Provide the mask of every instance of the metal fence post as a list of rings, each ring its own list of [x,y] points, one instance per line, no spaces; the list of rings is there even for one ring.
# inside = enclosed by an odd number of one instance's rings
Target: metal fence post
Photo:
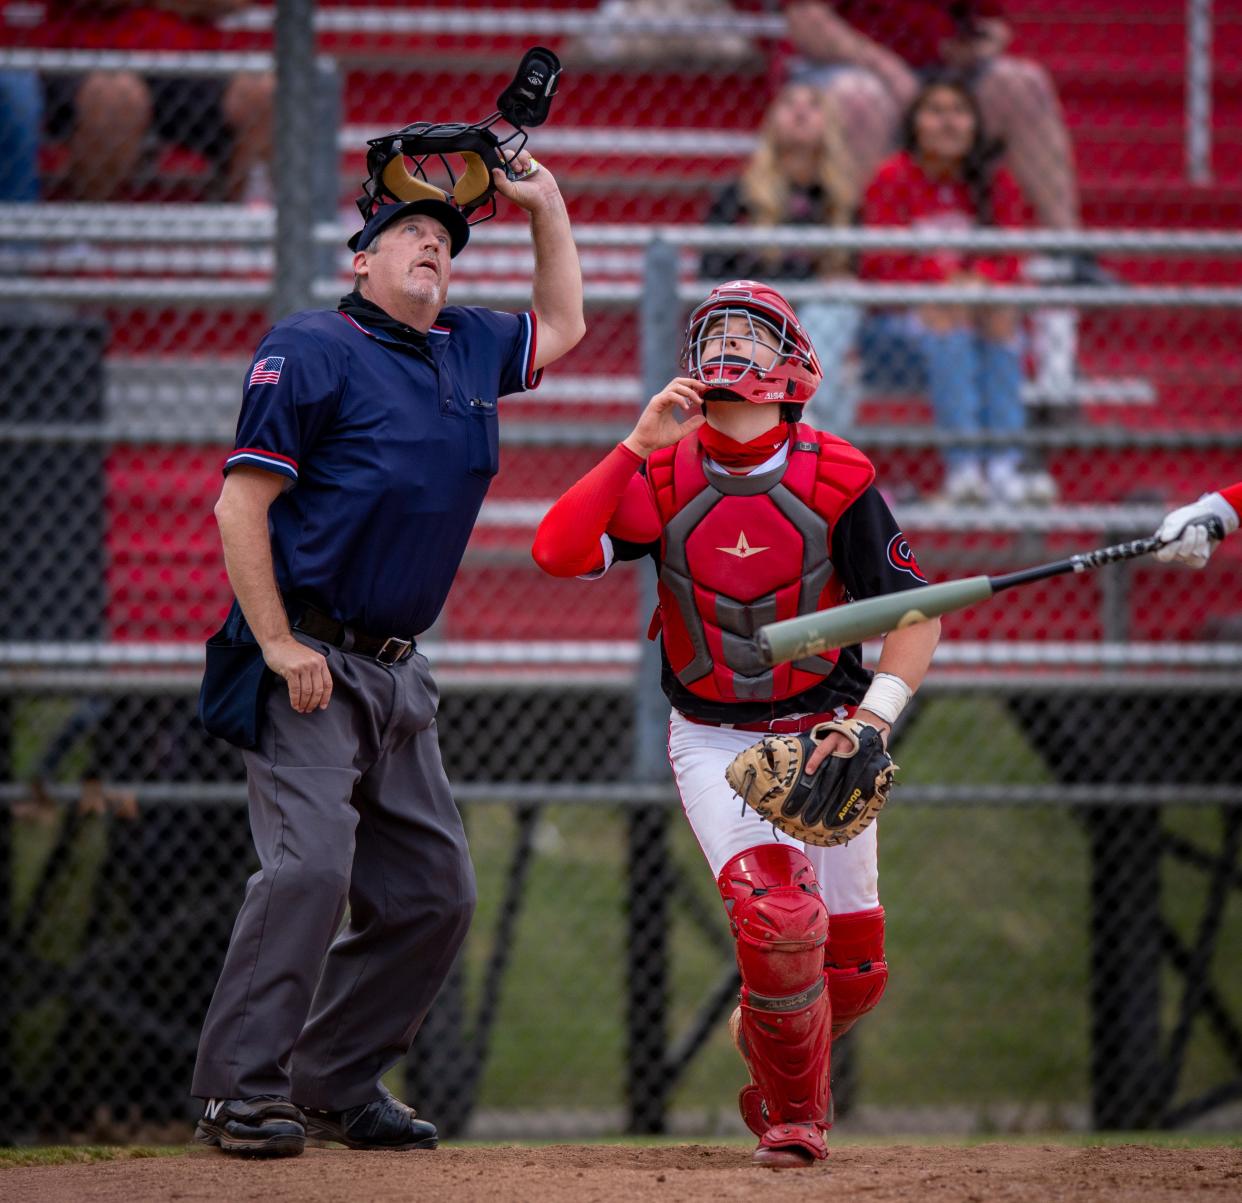
[[[16,851],[13,840],[13,819],[11,802],[0,800],[0,981],[6,984],[0,991],[0,1102],[0,1148],[17,1142],[20,1109],[13,1063],[13,1027],[15,1016],[11,1003],[13,987],[17,980],[13,941],[18,927],[13,895],[13,880]],[[12,744],[12,700],[0,699],[0,781],[13,781]]]
[[[668,843],[669,811],[664,805],[634,806],[628,813],[627,904],[627,1050],[626,1085],[629,1133],[658,1133],[664,1131],[669,1085],[665,1067],[667,1056],[669,971],[669,898],[672,880]],[[644,299],[639,309],[644,397],[656,393],[675,371],[679,322],[676,248],[658,238],[647,246],[644,264]],[[667,703],[660,689],[660,644],[647,638],[648,623],[655,605],[656,589],[651,574],[644,573],[639,588],[639,636],[641,649],[634,698],[634,745],[632,779],[640,784],[661,781],[667,772]]]
[[[312,147],[313,159],[311,182],[313,220],[320,222],[333,222],[336,218],[340,196],[340,153],[338,147],[338,135],[343,123],[342,76],[336,60],[320,56],[315,65],[313,106],[314,120]],[[336,275],[335,266],[340,248],[315,243],[313,258],[315,276],[320,279],[329,279]]]
[[[1188,178],[1192,184],[1205,185],[1212,183],[1212,0],[1187,0],[1186,116],[1186,161]]]
[[[276,93],[274,146],[276,213],[275,269],[270,317],[275,320],[312,305],[316,261],[314,237],[316,210],[313,183],[315,177],[316,75],[313,18],[315,0],[280,0],[276,7],[275,24]]]
[[[1164,1101],[1160,1029],[1161,913],[1160,874],[1160,810],[1155,807],[1088,807],[1084,813],[1090,859],[1090,1002],[1092,1127],[1099,1130],[1136,1130],[1157,1126]],[[1101,576],[1102,633],[1107,640],[1121,642],[1129,636],[1129,573],[1127,565],[1118,565],[1113,572]],[[1119,710],[1110,726],[1118,730],[1124,726],[1124,713]]]

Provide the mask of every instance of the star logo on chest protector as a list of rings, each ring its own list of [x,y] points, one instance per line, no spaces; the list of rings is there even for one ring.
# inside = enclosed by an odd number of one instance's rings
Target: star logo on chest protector
[[[744,532],[740,530],[737,545],[730,547],[717,547],[719,551],[744,559],[770,549],[766,546],[752,547],[748,542]]]

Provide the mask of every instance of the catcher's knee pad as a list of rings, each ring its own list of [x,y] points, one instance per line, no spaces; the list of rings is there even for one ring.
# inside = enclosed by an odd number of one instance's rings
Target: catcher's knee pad
[[[832,1012],[832,1034],[834,1038],[844,1033],[862,1016],[877,1005],[887,985],[888,968],[884,958],[884,911],[881,906],[866,910],[830,916],[825,971]]]
[[[830,1008],[823,965],[829,921],[811,863],[801,851],[779,843],[751,848],[728,861],[717,880],[730,917],[742,983],[739,1020],[735,1037],[765,1104],[766,1115],[771,1124],[798,1123],[827,1126]]]
[[[744,986],[762,995],[783,995],[812,986],[823,963],[820,958],[828,936],[828,916],[811,863],[802,851],[788,845],[772,843],[745,850],[726,863],[717,878],[737,944],[737,960]]]

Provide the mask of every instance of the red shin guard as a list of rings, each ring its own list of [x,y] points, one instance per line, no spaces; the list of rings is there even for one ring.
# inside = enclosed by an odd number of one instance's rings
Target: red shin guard
[[[829,934],[825,961],[827,982],[832,1014],[832,1035],[834,1039],[847,1031],[859,1018],[877,1005],[887,985],[888,969],[884,957],[884,911],[881,906],[863,911],[831,915],[829,923]]]
[[[718,879],[737,944],[737,960],[742,980],[737,1040],[766,1110],[767,1129],[762,1133],[756,1159],[774,1164],[826,1157],[831,1011],[823,966],[829,921],[810,862],[801,851],[776,843],[747,850],[726,863]],[[757,1128],[758,1109],[745,1118]]]

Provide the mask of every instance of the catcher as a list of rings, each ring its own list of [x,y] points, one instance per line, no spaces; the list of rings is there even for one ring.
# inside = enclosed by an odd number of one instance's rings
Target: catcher
[[[617,560],[655,559],[660,600],[650,634],[662,640],[663,687],[671,703],[669,754],[684,810],[714,875],[730,917],[742,986],[731,1029],[752,1078],[739,1097],[743,1117],[759,1138],[754,1160],[769,1165],[805,1165],[828,1156],[830,1042],[876,1005],[885,987],[884,912],[879,902],[875,816],[893,776],[884,741],[926,672],[939,636],[938,622],[923,623],[888,635],[874,678],[854,646],[770,669],[759,660],[753,635],[766,622],[924,583],[918,564],[874,482],[875,470],[866,456],[845,441],[799,423],[802,407],[821,382],[815,351],[784,296],[764,284],[739,279],[715,288],[689,317],[681,376],[651,399],[631,434],[552,506],[536,533],[533,557],[551,575],[599,577]]]

